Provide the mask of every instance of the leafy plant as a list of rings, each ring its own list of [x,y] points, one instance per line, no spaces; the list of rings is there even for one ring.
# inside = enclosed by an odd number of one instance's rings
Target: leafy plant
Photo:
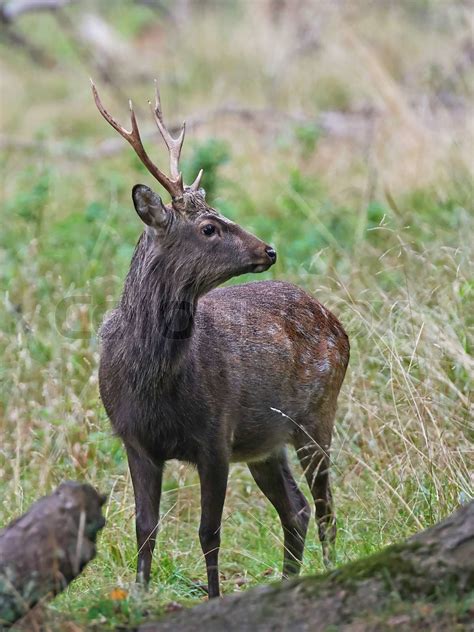
[[[212,138],[194,146],[192,155],[190,159],[184,163],[184,172],[187,182],[192,182],[201,168],[205,171],[201,183],[206,192],[207,199],[211,204],[216,195],[220,176],[219,173],[221,167],[229,161],[230,157],[230,149],[228,143],[218,139]]]

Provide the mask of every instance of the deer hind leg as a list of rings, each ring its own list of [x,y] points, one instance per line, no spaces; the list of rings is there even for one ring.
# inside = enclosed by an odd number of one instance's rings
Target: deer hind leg
[[[160,500],[161,496],[163,465],[156,465],[145,457],[141,455],[131,446],[126,446],[129,466],[134,491],[136,515],[136,530],[138,557],[137,564],[137,582],[148,584],[150,577],[152,556],[155,547],[156,535],[158,528]]]
[[[284,578],[298,574],[303,556],[305,539],[311,511],[306,499],[298,487],[293,477],[287,460],[286,451],[283,450],[261,462],[249,463],[248,466],[253,477],[260,489],[270,501],[278,512],[284,532],[284,557],[282,574]]]
[[[321,427],[325,429],[313,431],[313,438],[307,435],[301,436],[294,442],[300,462],[305,474],[315,505],[315,514],[323,555],[324,564],[328,568],[332,567],[335,561],[336,520],[334,511],[329,477],[330,459],[330,448],[332,428],[332,418],[331,423]]]

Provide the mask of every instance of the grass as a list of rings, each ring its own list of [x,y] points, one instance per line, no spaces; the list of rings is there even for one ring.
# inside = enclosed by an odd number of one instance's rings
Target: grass
[[[134,95],[143,119],[152,82],[132,79],[139,63],[141,73],[161,76],[165,110],[173,121],[230,102],[317,115],[324,109],[351,113],[368,104],[380,112],[370,134],[325,135],[314,118],[306,123],[275,122],[270,115],[263,124],[220,118],[189,133],[184,168],[190,179],[202,163],[208,168],[206,185],[216,207],[277,247],[280,262],[266,276],[289,280],[305,287],[340,317],[352,341],[351,363],[341,394],[333,451],[333,485],[338,516],[338,564],[357,559],[439,520],[472,495],[472,442],[471,407],[473,280],[471,264],[473,222],[471,141],[472,71],[463,67],[463,46],[468,33],[467,12],[462,3],[406,2],[391,6],[361,1],[364,11],[354,14],[326,3],[310,3],[278,20],[269,18],[265,3],[229,3],[195,12],[176,27],[165,17],[123,1],[116,15],[100,4],[100,9],[133,52],[132,59],[114,70],[126,94]],[[64,479],[86,480],[110,495],[106,506],[107,526],[99,540],[99,555],[76,582],[50,606],[51,611],[102,626],[137,622],[172,607],[169,603],[193,604],[204,598],[196,584],[206,577],[198,539],[199,489],[193,469],[171,462],[166,473],[161,526],[150,593],[144,594],[134,586],[135,559],[133,497],[123,449],[112,435],[97,394],[98,326],[103,315],[117,300],[141,226],[131,206],[130,189],[137,182],[151,180],[128,150],[101,161],[11,147],[0,151],[2,183],[0,366],[0,524],[5,524]],[[2,105],[3,131],[14,137],[81,150],[112,136],[92,106],[86,75],[98,72],[78,59],[77,50],[51,15],[25,16],[18,26],[62,61],[50,70],[36,68],[18,51],[1,48]],[[221,569],[225,594],[279,578],[282,536],[276,513],[257,490],[243,464],[232,467],[224,518]],[[303,573],[323,570],[314,524],[308,534]],[[104,88],[104,100],[125,123],[125,103]],[[72,5],[67,14],[79,19],[82,8]],[[444,104],[447,81],[454,110]],[[301,471],[294,465],[303,489],[308,493]]]

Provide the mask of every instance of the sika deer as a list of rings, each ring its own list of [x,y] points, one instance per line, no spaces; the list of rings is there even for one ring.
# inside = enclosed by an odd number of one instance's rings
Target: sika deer
[[[276,251],[206,204],[204,190],[199,187],[202,171],[191,186],[184,186],[178,163],[184,138],[184,125],[178,140],[171,137],[163,123],[158,89],[152,113],[170,154],[170,178],[153,164],[144,150],[131,104],[132,132],[125,130],[106,111],[93,84],[94,101],[103,117],[130,143],[146,167],[171,196],[169,205],[145,185],[135,185],[132,196],[135,208],[145,227],[134,253],[119,306],[106,317],[101,330],[102,348],[99,374],[101,397],[115,432],[121,437],[126,450],[135,494],[138,555],[138,578],[148,583],[158,523],[163,469],[166,460],[177,459],[197,465],[201,487],[201,520],[199,534],[207,569],[209,598],[219,596],[218,559],[221,523],[230,461],[246,461],[257,484],[277,510],[284,530],[283,577],[298,573],[311,509],[292,476],[284,446],[295,446],[313,497],[324,558],[328,562],[336,532],[328,474],[330,445],[337,399],[349,359],[349,341],[340,323],[328,310],[298,287],[284,282],[266,281],[216,289],[219,284],[244,273],[265,271],[276,262]]]

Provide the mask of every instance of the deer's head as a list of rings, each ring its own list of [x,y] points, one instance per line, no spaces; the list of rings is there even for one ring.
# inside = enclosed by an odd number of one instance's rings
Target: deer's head
[[[174,272],[183,276],[183,281],[195,284],[200,292],[207,291],[230,278],[244,273],[265,271],[277,261],[275,250],[225,217],[206,203],[204,190],[200,186],[202,169],[191,186],[184,185],[179,166],[179,160],[185,133],[185,123],[178,138],[173,138],[164,125],[158,88],[154,106],[150,104],[155,121],[169,152],[170,164],[170,176],[165,175],[149,158],[143,146],[133,108],[130,101],[132,131],[127,131],[107,112],[102,104],[94,84],[92,84],[94,99],[101,114],[113,128],[129,142],[144,165],[171,196],[171,203],[165,204],[159,195],[146,186],[138,183],[133,189],[132,196],[136,211],[146,226],[149,240],[158,253],[174,268]]]

